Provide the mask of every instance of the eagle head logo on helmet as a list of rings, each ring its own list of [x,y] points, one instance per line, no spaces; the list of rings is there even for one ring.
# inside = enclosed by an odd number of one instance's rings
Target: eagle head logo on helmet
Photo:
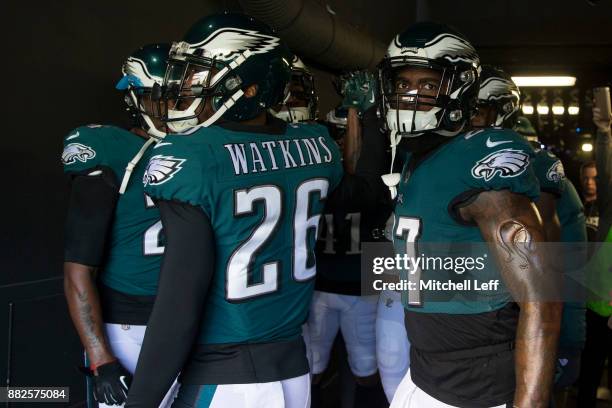
[[[172,131],[182,133],[211,125],[221,118],[232,121],[244,121],[255,117],[283,100],[285,90],[291,76],[291,52],[271,28],[249,16],[236,13],[224,13],[207,16],[197,21],[187,32],[180,42],[174,43],[170,51],[164,85],[169,103],[165,120]],[[255,94],[244,94],[251,85],[257,85]]]
[[[498,127],[512,128],[516,122],[520,108],[520,90],[509,75],[501,69],[487,65],[483,65],[480,77],[480,86],[478,94],[478,105],[492,106],[497,111],[497,116],[491,126]]]

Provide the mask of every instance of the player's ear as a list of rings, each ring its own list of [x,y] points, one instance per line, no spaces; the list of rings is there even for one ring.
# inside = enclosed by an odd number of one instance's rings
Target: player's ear
[[[249,86],[244,90],[244,95],[246,98],[250,98],[256,96],[258,91],[258,87],[257,84],[253,84]]]

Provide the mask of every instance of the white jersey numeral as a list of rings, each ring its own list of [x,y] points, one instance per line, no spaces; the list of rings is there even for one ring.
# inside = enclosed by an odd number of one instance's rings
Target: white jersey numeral
[[[421,230],[421,220],[417,218],[403,217],[399,217],[396,223],[395,234],[395,238],[404,239],[406,244],[406,255],[415,259],[417,256],[416,242],[420,236]],[[409,282],[415,282],[417,290],[412,290],[408,292],[408,304],[411,305],[420,306],[422,302],[419,289],[421,277],[421,270],[419,266],[418,268],[408,275]]]
[[[226,296],[228,301],[238,301],[278,291],[279,277],[279,261],[264,263],[260,281],[256,283],[249,283],[250,278],[253,274],[253,266],[256,257],[276,231],[282,214],[284,205],[282,192],[277,186],[269,185],[264,185],[245,190],[237,190],[234,195],[234,216],[247,216],[254,213],[254,203],[258,201],[262,202],[264,206],[264,216],[262,221],[254,230],[247,240],[240,244],[229,259],[226,272]],[[309,214],[311,200],[317,191],[320,200],[326,199],[329,183],[327,179],[312,179],[301,184],[296,191],[293,225],[294,238],[293,243],[293,263],[292,271],[293,279],[299,282],[311,279],[316,274],[316,267],[314,263],[314,250],[308,246],[309,236],[316,237],[319,222],[320,214]],[[309,267],[309,260],[313,261]]]
[[[161,245],[162,224],[161,220],[159,220],[145,231],[143,239],[143,251],[144,255],[162,255],[165,249],[163,245]],[[147,209],[156,207],[153,201],[149,196],[145,194],[145,208]]]
[[[347,213],[345,219],[345,220],[350,221],[350,249],[346,251],[346,255],[361,254],[360,241],[360,221],[361,213]],[[335,243],[336,238],[334,235],[334,219],[333,214],[325,214],[325,236],[319,236],[319,239],[325,241],[325,246],[322,253],[329,254],[336,254]]]
[[[263,265],[262,282],[249,285],[249,276],[252,272],[250,270],[256,254],[271,236],[277,225],[281,214],[282,196],[280,189],[275,186],[260,186],[247,190],[239,190],[235,192],[234,203],[234,216],[253,214],[253,205],[255,201],[263,201],[265,208],[263,221],[253,232],[251,236],[236,249],[229,260],[227,268],[227,284],[226,288],[228,300],[240,300],[276,291],[278,287],[278,262],[271,262]]]

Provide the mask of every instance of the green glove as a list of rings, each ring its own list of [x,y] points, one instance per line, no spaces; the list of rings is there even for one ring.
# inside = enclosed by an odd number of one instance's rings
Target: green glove
[[[355,108],[361,114],[376,104],[378,97],[378,88],[377,79],[375,75],[365,70],[354,71],[344,75],[340,78],[341,84],[340,90],[343,97],[342,107],[347,108]]]

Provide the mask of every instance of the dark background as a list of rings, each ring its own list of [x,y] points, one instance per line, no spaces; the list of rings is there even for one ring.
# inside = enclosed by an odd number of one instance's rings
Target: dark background
[[[236,11],[242,9],[239,1],[81,1],[30,2],[13,0],[3,5],[3,82],[5,111],[0,149],[8,172],[3,179],[0,291],[0,379],[2,386],[9,375],[12,385],[67,385],[72,387],[71,405],[79,405],[83,399],[83,380],[75,368],[80,362],[80,346],[68,318],[62,291],[62,236],[66,189],[60,162],[61,140],[72,128],[89,123],[125,124],[122,99],[114,89],[123,59],[142,44],[177,40],[189,26],[201,16],[226,9]],[[591,157],[577,151],[577,147],[593,133],[588,93],[591,86],[609,83],[612,78],[612,0],[600,0],[593,6],[584,0],[537,1],[517,0],[434,0],[426,1],[392,0],[330,0],[326,2],[303,0],[329,9],[337,18],[386,45],[395,34],[416,20],[436,20],[454,25],[471,39],[478,49],[484,62],[500,65],[513,74],[568,74],[576,76],[581,113],[578,117],[533,118],[543,140],[556,149],[569,161],[570,175],[575,177],[577,165]],[[315,69],[322,116],[339,101],[331,85],[332,74],[337,73],[313,54],[303,57]],[[12,329],[9,333],[9,302],[13,304]],[[13,345],[9,351],[9,336]]]

